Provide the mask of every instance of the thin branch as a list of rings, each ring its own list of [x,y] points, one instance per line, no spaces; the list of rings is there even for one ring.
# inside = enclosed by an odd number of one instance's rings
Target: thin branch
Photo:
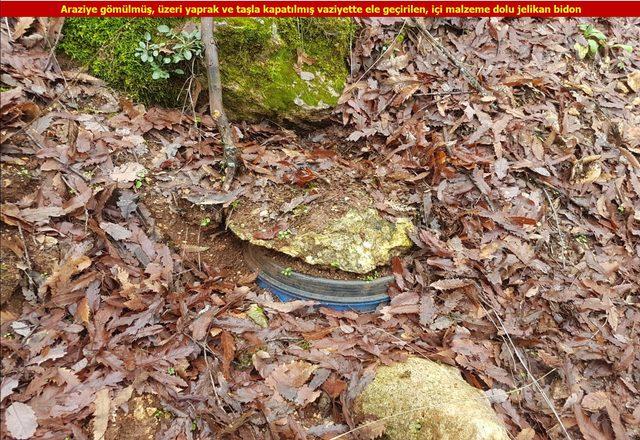
[[[222,90],[217,49],[213,35],[214,23],[212,17],[203,17],[201,20],[201,30],[203,45],[204,43],[209,92],[209,99],[211,116],[217,123],[223,145],[223,164],[225,171],[225,181],[223,186],[225,190],[229,189],[238,166],[238,150],[233,139],[232,129],[224,110],[222,99]]]
[[[551,208],[553,214],[556,227],[560,241],[561,249],[561,259],[563,268],[566,268],[566,258],[565,256],[567,252],[567,246],[564,233],[561,228],[557,211],[555,206],[546,188],[542,187],[544,193]]]
[[[487,304],[491,307],[491,311],[496,318],[500,326],[500,328],[504,334],[509,344],[513,349],[517,358],[521,364],[536,389],[541,395],[543,399],[552,412],[567,439],[572,440],[572,438],[564,424],[555,406],[541,386],[538,380],[531,372],[522,356],[515,345],[501,318],[495,309],[492,308],[487,300]],[[485,310],[488,316],[490,316],[489,312]],[[495,328],[498,328],[497,324]]]

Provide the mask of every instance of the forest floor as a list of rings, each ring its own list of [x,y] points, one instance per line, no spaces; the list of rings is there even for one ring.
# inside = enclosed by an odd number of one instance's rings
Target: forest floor
[[[497,413],[517,440],[569,438],[632,440],[640,434],[640,19],[595,20],[591,23],[606,36],[594,58],[578,61],[574,43],[587,43],[577,20],[489,19],[427,21],[428,30],[476,76],[486,91],[482,94],[405,19],[362,20],[351,58],[352,76],[329,125],[300,133],[271,122],[236,124],[243,168],[229,192],[222,192],[221,145],[214,121],[205,114],[136,105],[81,70],[63,70],[44,41],[47,20],[4,21],[0,43],[2,212],[1,219],[1,408],[7,432],[17,438],[191,439],[196,438],[335,438],[363,422],[352,417],[351,403],[378,366],[417,355],[459,367],[468,383],[488,392]],[[394,263],[390,303],[373,313],[339,312],[300,301],[281,303],[255,284],[256,275],[243,262],[242,243],[224,228],[225,219],[242,211],[247,219],[264,210],[270,213],[260,225],[268,230],[304,209],[322,217],[334,207],[346,206],[365,192],[386,218],[412,216],[414,248]],[[630,54],[614,44],[633,46]]]

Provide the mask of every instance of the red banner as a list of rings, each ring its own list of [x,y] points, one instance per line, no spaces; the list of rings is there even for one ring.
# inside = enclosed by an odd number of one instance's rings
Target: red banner
[[[19,1],[3,0],[0,4],[0,16],[6,17],[23,16],[110,17],[197,17],[205,16],[226,17],[468,17],[489,16],[512,17],[569,17],[574,16],[587,17],[640,16],[640,1],[468,1],[442,1],[438,2],[416,1],[233,1],[126,1],[119,0],[109,1]]]

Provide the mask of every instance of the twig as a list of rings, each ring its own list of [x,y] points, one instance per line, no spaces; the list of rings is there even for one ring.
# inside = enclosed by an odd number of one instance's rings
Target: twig
[[[4,17],[6,28],[7,35],[8,37],[8,41],[9,43],[13,42],[13,37],[11,33],[10,25],[8,19],[8,17]]]
[[[553,214],[555,223],[556,223],[556,227],[560,241],[561,249],[561,259],[563,268],[566,268],[566,260],[565,256],[567,249],[567,247],[564,234],[561,228],[557,211],[553,202],[546,188],[542,187],[543,192],[544,192]]]
[[[464,76],[472,87],[482,94],[488,94],[488,92],[466,68],[428,31],[421,19],[413,19],[413,21],[419,29],[440,54],[444,56],[459,69],[460,73]]]
[[[456,95],[469,94],[473,92],[466,90],[453,90],[451,91],[433,92],[421,93],[417,93],[412,96],[437,96]]]
[[[51,50],[49,56],[45,65],[44,72],[48,69],[51,63],[55,56],[55,50],[57,46],[62,35],[62,28],[64,24],[65,18],[62,16],[60,25],[56,20],[56,24],[59,28],[54,42],[48,41],[51,47]],[[54,20],[50,20],[48,25],[52,26],[51,22]],[[57,66],[60,67],[59,64],[56,59]]]
[[[499,325],[507,340],[513,349],[517,358],[523,367],[525,371],[533,383],[534,386],[550,409],[563,431],[567,439],[572,440],[572,438],[568,432],[562,420],[553,403],[547,395],[535,377],[531,372],[522,356],[515,345],[501,318],[495,309],[488,304],[491,310],[498,321]],[[490,316],[489,312],[485,309],[487,316]]]
[[[31,273],[32,269],[32,265],[24,236],[21,225],[18,222],[18,231],[23,245],[26,263],[28,268]],[[31,277],[30,275],[29,273],[29,277]]]

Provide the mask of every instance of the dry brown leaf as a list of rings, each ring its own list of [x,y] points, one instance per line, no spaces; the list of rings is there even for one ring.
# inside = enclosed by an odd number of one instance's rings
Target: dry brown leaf
[[[192,331],[192,335],[195,340],[202,340],[206,335],[209,327],[211,323],[213,317],[215,313],[215,309],[210,308],[193,321],[189,327]]]
[[[129,384],[129,386],[119,391],[115,396],[112,401],[110,405],[111,409],[111,412],[115,412],[119,407],[129,401],[133,393],[133,386]]]
[[[373,421],[367,422],[361,425],[356,428],[360,438],[367,440],[371,440],[376,439],[380,437],[384,434],[386,427],[384,421],[380,420]]]
[[[95,407],[93,415],[93,440],[103,440],[107,429],[110,412],[110,407],[109,388],[104,388],[96,392],[94,403]]]
[[[228,331],[223,331],[220,336],[221,336],[221,345],[223,353],[222,360],[222,372],[226,378],[230,378],[230,369],[231,363],[235,357],[235,342],[233,336]]]
[[[38,425],[35,412],[29,405],[19,402],[14,402],[7,409],[4,417],[6,426],[10,434],[16,439],[29,439],[34,435]]]
[[[535,431],[532,428],[528,427],[526,428],[525,428],[517,435],[516,440],[532,440],[534,439],[536,435]]]
[[[469,279],[444,279],[431,283],[429,286],[437,290],[451,290],[461,288],[473,284],[473,281]]]
[[[89,324],[90,310],[87,297],[83,297],[79,302],[77,308],[76,316],[85,324]]]
[[[338,378],[334,375],[332,375],[322,384],[322,390],[324,391],[333,399],[337,398],[347,387],[347,383]]]
[[[12,36],[14,39],[18,39],[22,37],[25,33],[31,26],[34,23],[35,19],[34,17],[20,17],[17,22],[12,32]]]
[[[594,412],[598,411],[606,406],[609,399],[608,394],[603,391],[597,391],[588,394],[584,396],[581,402],[582,407],[589,411]]]

